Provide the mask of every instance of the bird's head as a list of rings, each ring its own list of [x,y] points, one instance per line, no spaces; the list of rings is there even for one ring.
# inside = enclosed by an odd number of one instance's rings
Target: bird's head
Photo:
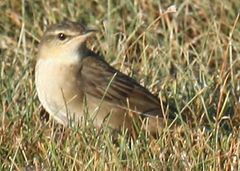
[[[88,37],[98,30],[93,29],[90,29],[86,27],[80,23],[70,21],[66,21],[59,24],[56,24],[49,27],[45,32],[41,40],[39,47],[38,54],[38,58],[40,59],[44,59],[51,58],[65,61],[65,60],[70,62],[72,61],[79,60],[80,57],[81,59],[81,53],[85,53],[80,51],[85,47],[85,43]]]

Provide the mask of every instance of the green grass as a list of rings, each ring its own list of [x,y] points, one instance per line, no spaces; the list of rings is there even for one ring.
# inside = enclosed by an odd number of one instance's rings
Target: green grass
[[[65,170],[231,170],[240,170],[240,140],[239,136],[240,108],[240,38],[239,12],[240,1],[234,0],[211,1],[205,0],[199,1],[195,0],[172,3],[168,0],[161,4],[159,0],[119,1],[79,1],[75,0],[67,1],[60,0],[50,1],[45,0],[29,1],[6,0],[0,2],[0,127],[0,170],[22,170],[26,169]],[[153,138],[142,132],[134,140],[123,131],[117,135],[105,127],[98,130],[92,127],[91,123],[79,127],[65,128],[57,124],[52,120],[46,123],[40,119],[40,113],[43,112],[36,94],[34,82],[34,70],[38,42],[47,24],[61,22],[64,18],[83,22],[88,25],[95,26],[101,31],[89,41],[88,46],[95,51],[99,51],[110,64],[134,78],[163,100],[167,100],[176,106],[178,117],[187,119],[183,121],[179,120],[181,126],[175,129],[164,128],[157,139]],[[175,4],[177,8],[177,12],[162,14],[169,6]]]

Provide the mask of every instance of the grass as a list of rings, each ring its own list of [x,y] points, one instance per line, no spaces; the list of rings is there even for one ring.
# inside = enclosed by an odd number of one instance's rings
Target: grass
[[[123,170],[240,170],[240,140],[239,135],[240,107],[240,40],[239,11],[240,1],[228,0],[219,1],[197,0],[177,2],[151,0],[127,1],[68,1],[59,0],[49,1],[6,0],[0,2],[0,103],[0,170]],[[77,127],[69,128],[64,128],[53,121],[45,122],[40,119],[40,113],[43,112],[36,94],[34,82],[34,67],[36,60],[37,45],[46,25],[61,21],[65,18],[82,22],[96,27],[101,31],[89,41],[89,47],[95,51],[99,51],[111,65],[128,74],[161,98],[175,105],[178,111],[177,116],[184,119],[179,121],[181,126],[173,130],[166,128],[160,133],[159,138],[155,139],[142,132],[134,140],[123,131],[119,134],[113,134],[111,130],[104,127],[98,130],[92,127],[91,123]],[[163,13],[174,3],[178,10],[174,13]]]

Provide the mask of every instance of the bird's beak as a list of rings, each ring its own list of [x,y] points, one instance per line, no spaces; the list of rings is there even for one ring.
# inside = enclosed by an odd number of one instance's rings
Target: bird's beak
[[[98,32],[98,30],[97,29],[87,28],[84,33],[83,35],[85,35],[87,37],[91,36],[92,34]]]
[[[77,36],[78,41],[80,38],[81,42],[85,42],[92,34],[98,32],[98,30],[94,29],[86,29],[81,35]]]
[[[78,42],[84,42],[94,33],[98,31],[99,30],[93,29],[87,29],[81,34],[77,35],[75,40]]]

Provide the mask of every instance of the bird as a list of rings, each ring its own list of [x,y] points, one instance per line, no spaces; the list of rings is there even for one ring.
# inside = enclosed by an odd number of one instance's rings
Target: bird
[[[79,123],[87,117],[91,118],[94,126],[98,128],[105,124],[109,127],[115,129],[126,129],[131,131],[133,129],[134,121],[139,119],[143,124],[143,120],[147,120],[143,127],[149,132],[155,133],[165,125],[164,109],[166,109],[166,104],[160,103],[160,99],[132,78],[111,66],[104,58],[87,47],[87,41],[98,30],[89,28],[80,22],[68,21],[64,21],[59,23],[49,26],[44,33],[41,39],[38,47],[37,58],[35,69],[35,83],[38,97],[43,107],[50,115],[57,122],[66,126],[72,123]]]

